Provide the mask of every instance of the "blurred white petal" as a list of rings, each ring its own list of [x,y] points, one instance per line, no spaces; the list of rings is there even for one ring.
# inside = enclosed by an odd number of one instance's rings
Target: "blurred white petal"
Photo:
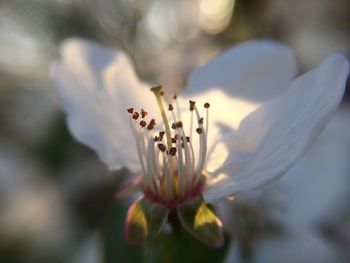
[[[150,110],[154,99],[146,86],[138,80],[133,67],[127,55],[122,52],[104,48],[90,42],[79,39],[69,39],[62,46],[62,61],[55,64],[52,70],[52,77],[67,116],[70,130],[77,140],[96,150],[102,160],[107,164],[110,169],[117,169],[125,165],[132,170],[138,170],[139,165],[131,131],[129,125],[129,117],[125,109],[136,107],[138,111],[142,106],[146,110]]]
[[[290,82],[294,77],[296,73],[296,62],[292,51],[286,46],[267,40],[260,40],[258,41],[252,41],[242,44],[236,46],[227,50],[212,60],[207,64],[200,67],[193,71],[189,77],[187,84],[188,90],[185,90],[186,94],[190,95],[215,88],[222,88],[227,94],[247,100],[262,101],[272,98],[284,92]]]
[[[245,190],[256,188],[279,177],[297,160],[307,147],[322,130],[338,106],[343,95],[349,70],[347,61],[341,55],[333,55],[321,63],[318,68],[307,73],[293,81],[287,92],[282,96],[263,105],[243,120],[237,132],[233,134],[227,142],[228,148],[232,151],[226,163],[215,173],[218,175],[222,174],[231,175],[211,182],[203,194],[207,202],[216,202],[223,198]]]
[[[347,209],[347,200],[349,192],[348,187],[350,166],[348,157],[350,154],[350,122],[348,121],[350,112],[348,108],[341,108],[334,116],[327,127],[311,148],[300,161],[290,169],[286,175],[281,178],[282,182],[289,186],[289,190],[287,195],[288,201],[288,213],[285,220],[298,226],[302,224],[314,224],[334,219],[342,210]]]

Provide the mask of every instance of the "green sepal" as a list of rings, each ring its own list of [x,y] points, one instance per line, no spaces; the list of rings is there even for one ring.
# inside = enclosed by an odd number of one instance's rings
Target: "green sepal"
[[[194,199],[181,205],[177,209],[177,213],[180,221],[183,227],[190,233],[199,240],[207,245],[215,247],[219,247],[223,245],[224,238],[223,237],[222,222],[216,214],[214,207],[206,204],[200,196]]]
[[[153,203],[149,201],[145,198],[141,197],[130,206],[128,210],[125,225],[125,237],[126,241],[130,244],[136,244],[158,235],[162,228],[165,224],[169,213],[168,209],[160,205]]]

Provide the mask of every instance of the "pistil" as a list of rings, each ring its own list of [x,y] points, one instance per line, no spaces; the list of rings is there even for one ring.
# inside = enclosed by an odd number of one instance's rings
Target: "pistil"
[[[167,144],[168,149],[170,149],[172,147],[172,143],[170,127],[167,118],[162,101],[161,95],[161,91],[162,87],[161,86],[157,86],[150,89],[154,93],[159,107],[163,121],[165,129]]]

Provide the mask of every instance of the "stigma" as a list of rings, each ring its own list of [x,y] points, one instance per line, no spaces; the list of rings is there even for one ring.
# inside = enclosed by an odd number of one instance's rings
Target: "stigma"
[[[171,103],[167,103],[164,97],[164,93],[160,85],[151,89],[155,96],[162,119],[158,120],[151,118],[146,110],[142,109],[137,111],[133,108],[126,109],[130,117],[130,127],[136,143],[137,152],[143,175],[142,188],[145,197],[152,202],[160,204],[170,209],[174,209],[179,205],[201,195],[205,179],[204,171],[207,154],[207,143],[209,110],[210,104],[206,102],[200,109],[205,111],[205,117],[202,117],[195,101],[190,100],[186,112],[181,113],[177,96],[173,95]],[[180,114],[189,114],[189,126],[185,128]],[[192,140],[196,140],[197,144]]]

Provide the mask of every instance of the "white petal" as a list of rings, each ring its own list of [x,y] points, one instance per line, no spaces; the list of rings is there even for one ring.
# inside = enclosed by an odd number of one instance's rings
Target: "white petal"
[[[214,89],[193,97],[178,97],[179,101],[182,106],[182,122],[184,123],[184,127],[190,127],[190,122],[191,120],[188,108],[188,100],[195,100],[198,109],[206,125],[206,111],[203,106],[207,102],[211,105],[208,110],[209,116],[209,130],[207,134],[208,155],[205,170],[212,172],[218,169],[224,162],[229,154],[225,142],[224,138],[226,135],[226,131],[237,130],[240,122],[249,114],[257,108],[260,105],[258,104],[227,96],[222,90]],[[198,142],[196,139],[196,134],[194,131],[192,142],[196,150],[198,146]],[[197,121],[194,121],[194,129],[197,129]]]
[[[285,220],[295,224],[300,224],[304,222],[313,224],[327,222],[336,218],[344,211],[348,210],[347,201],[349,192],[348,188],[350,167],[349,164],[350,144],[350,124],[349,120],[350,112],[346,107],[339,109],[330,122],[324,131],[315,142],[309,151],[279,180],[288,186],[288,213],[285,217]]]
[[[214,88],[220,88],[229,94],[247,100],[260,101],[270,99],[283,93],[290,82],[295,76],[297,67],[293,53],[288,47],[268,40],[262,40],[258,41],[252,41],[238,45],[225,51],[207,64],[193,71],[189,77],[187,85],[188,89],[185,93],[189,95],[196,93],[205,91]]]
[[[71,39],[63,43],[61,50],[63,60],[52,67],[52,77],[67,116],[69,129],[77,140],[95,150],[103,161],[108,165],[109,169],[118,169],[123,166],[135,171],[139,168],[134,140],[129,125],[129,117],[126,109],[132,107],[139,111],[142,106],[147,110],[153,99],[152,95],[143,83],[139,82],[129,58],[124,53],[101,47],[93,43],[79,39]]]
[[[333,55],[327,59],[316,69],[311,71],[296,79],[284,95],[263,105],[243,120],[238,131],[231,136],[230,155],[226,162],[215,174],[219,177],[209,182],[204,196],[207,202],[216,202],[226,196],[232,195],[247,189],[253,189],[269,182],[279,177],[297,160],[307,147],[322,130],[338,106],[343,95],[349,71],[348,62],[341,55]]]

